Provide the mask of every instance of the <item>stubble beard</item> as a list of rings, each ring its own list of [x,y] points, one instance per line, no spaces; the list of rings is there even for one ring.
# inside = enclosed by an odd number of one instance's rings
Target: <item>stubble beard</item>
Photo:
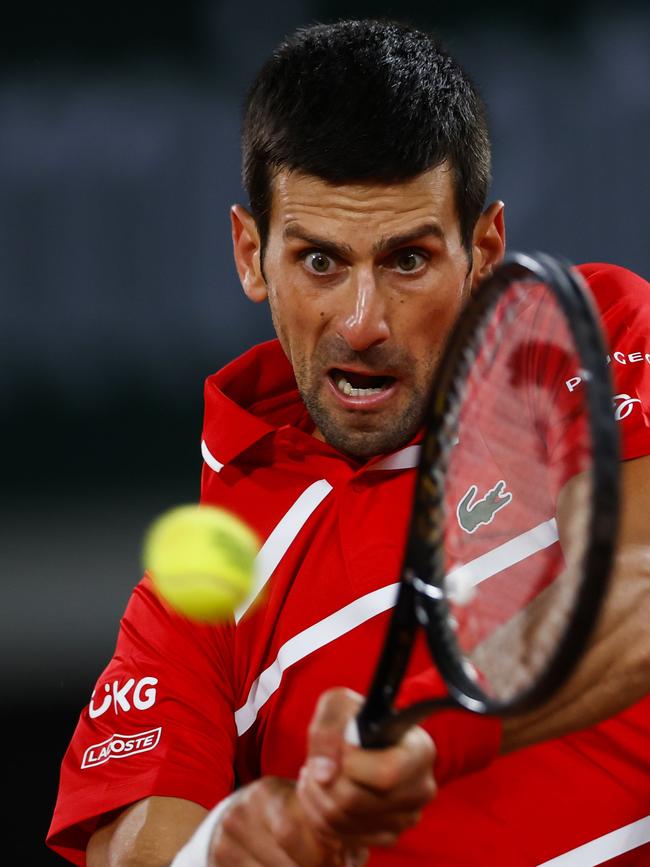
[[[382,424],[380,429],[369,422],[367,427],[347,427],[333,418],[331,413],[324,407],[319,397],[301,393],[305,404],[312,420],[327,442],[339,451],[352,457],[366,459],[376,455],[390,453],[406,445],[413,437],[422,424],[424,413],[424,406],[416,405],[415,395],[405,410],[387,424]]]
[[[357,410],[350,412],[350,424],[345,424],[345,410],[337,413],[325,405],[322,377],[313,378],[305,364],[295,364],[294,371],[299,392],[313,422],[325,441],[341,452],[352,457],[363,459],[392,452],[408,444],[422,425],[427,404],[428,388],[416,385],[412,386],[408,403],[393,414],[387,409],[382,412]]]
[[[348,425],[334,417],[334,412],[326,407],[323,397],[323,377],[313,372],[360,361],[377,370],[394,366],[399,370],[406,371],[414,378],[416,369],[421,368],[407,353],[400,353],[397,359],[393,354],[388,360],[380,347],[372,347],[360,354],[345,348],[334,342],[322,347],[309,365],[304,359],[291,358],[288,348],[290,344],[271,300],[273,293],[269,286],[269,297],[272,320],[280,342],[291,361],[298,390],[311,419],[325,441],[339,451],[354,458],[364,459],[398,450],[409,443],[424,423],[430,387],[440,352],[430,359],[427,371],[419,373],[418,380],[410,386],[411,394],[407,403],[397,414],[355,411],[356,425]]]

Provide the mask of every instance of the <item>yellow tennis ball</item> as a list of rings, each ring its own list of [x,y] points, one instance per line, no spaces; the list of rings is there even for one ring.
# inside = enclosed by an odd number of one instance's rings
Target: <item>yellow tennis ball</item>
[[[255,559],[261,543],[254,531],[240,519],[224,509],[205,505],[183,505],[166,512],[153,523],[146,536],[143,548],[144,567],[149,574],[157,592],[173,610],[193,620],[203,622],[216,622],[226,619],[244,602],[251,592],[254,583]]]

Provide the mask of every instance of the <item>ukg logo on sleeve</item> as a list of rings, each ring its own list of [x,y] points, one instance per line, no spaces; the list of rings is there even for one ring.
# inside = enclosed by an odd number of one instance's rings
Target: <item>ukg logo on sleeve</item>
[[[97,689],[93,691],[89,705],[88,712],[91,719],[96,719],[112,708],[117,716],[120,712],[127,713],[133,708],[139,710],[147,710],[156,703],[156,686],[159,678],[153,677],[144,677],[137,681],[132,676],[124,684],[117,680],[104,684],[103,689],[105,694],[99,703],[95,705]]]
[[[134,734],[126,735],[116,733],[100,743],[89,746],[84,753],[81,765],[82,769],[98,766],[112,759],[123,758],[152,750],[157,746],[160,740],[162,727],[158,727],[150,730]]]

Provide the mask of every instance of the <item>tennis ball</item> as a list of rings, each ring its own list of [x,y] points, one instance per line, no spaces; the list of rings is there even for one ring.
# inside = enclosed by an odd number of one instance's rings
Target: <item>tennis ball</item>
[[[158,594],[175,611],[193,620],[205,623],[214,623],[228,618],[250,595],[254,583],[255,559],[261,543],[254,531],[240,519],[224,509],[205,505],[184,505],[172,509],[155,520],[146,535],[143,547],[143,563]]]

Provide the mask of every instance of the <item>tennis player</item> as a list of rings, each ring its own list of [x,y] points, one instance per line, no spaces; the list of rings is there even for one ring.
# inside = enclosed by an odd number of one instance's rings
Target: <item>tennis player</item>
[[[382,640],[392,598],[385,591],[399,575],[425,398],[446,335],[474,286],[503,258],[505,236],[503,203],[485,201],[490,177],[490,150],[484,107],[472,83],[456,62],[426,33],[384,22],[350,21],[302,30],[278,48],[257,77],[247,103],[243,135],[243,174],[251,206],[231,208],[235,261],[243,290],[254,303],[268,301],[278,339],[254,348],[206,380],[201,499],[231,509],[253,525],[265,541],[260,560],[265,583],[257,603],[222,627],[200,627],[170,613],[157,599],[146,576],[135,589],[121,624],[115,655],[98,680],[66,754],[48,845],[75,864],[93,867],[206,867],[362,864],[526,867],[542,864],[650,864],[650,702],[647,698],[650,640],[650,285],[620,267],[595,263],[579,267],[594,293],[607,334],[623,448],[624,505],[621,547],[608,608],[582,665],[561,693],[539,712],[503,723],[458,711],[441,712],[386,751],[366,751],[344,744],[344,726],[358,709]],[[495,468],[486,465],[465,515],[469,532],[488,534],[494,548],[513,538],[507,501],[490,510]],[[415,654],[403,700],[443,691],[423,646]],[[558,386],[580,388],[580,372]]]

